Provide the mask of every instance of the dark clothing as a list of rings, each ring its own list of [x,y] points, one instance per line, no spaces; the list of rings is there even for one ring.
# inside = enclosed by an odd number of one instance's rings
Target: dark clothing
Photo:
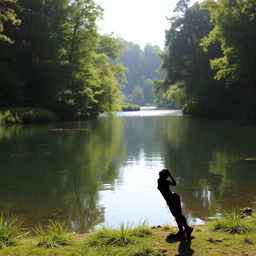
[[[174,183],[166,179],[163,179],[159,178],[158,181],[158,189],[161,193],[166,201],[167,204],[172,214],[175,218],[178,225],[181,230],[182,228],[182,226],[187,227],[188,227],[186,220],[182,213],[181,204],[179,195],[175,193],[170,190],[170,185],[176,185]]]
[[[157,187],[160,191],[167,203],[168,205],[168,201],[170,201],[173,196],[174,193],[170,191],[170,186],[174,184],[169,180],[165,179],[158,179],[158,187]]]

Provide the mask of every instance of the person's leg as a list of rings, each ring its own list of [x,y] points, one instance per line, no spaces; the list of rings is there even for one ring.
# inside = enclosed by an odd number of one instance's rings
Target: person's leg
[[[178,225],[179,233],[184,233],[183,226],[184,226],[181,218],[180,217],[179,213],[177,212],[175,208],[171,207],[169,207],[172,214],[175,218],[177,225]]]
[[[194,229],[188,226],[186,219],[182,213],[180,198],[177,194],[174,194],[174,195],[171,206],[170,204],[169,207],[172,214],[175,218],[179,229],[179,232],[184,232],[183,229],[184,226],[186,233],[186,237],[189,238],[193,230]]]
[[[175,194],[172,198],[168,203],[169,208],[172,214],[175,218],[179,230],[177,234],[185,235],[184,234],[183,226],[183,221],[181,217],[181,209],[179,201],[179,196]]]

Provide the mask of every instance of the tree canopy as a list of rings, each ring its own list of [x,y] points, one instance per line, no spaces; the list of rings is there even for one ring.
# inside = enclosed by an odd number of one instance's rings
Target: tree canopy
[[[166,71],[166,76],[164,80],[155,82],[155,86],[159,102],[173,102],[179,107],[183,107],[185,112],[199,115],[210,116],[229,116],[254,117],[256,113],[256,105],[255,101],[256,91],[254,80],[256,73],[254,62],[256,58],[255,44],[256,36],[256,21],[255,17],[256,3],[252,0],[220,0],[216,1],[212,0],[207,0],[200,4],[196,2],[193,6],[189,6],[189,1],[180,0],[175,9],[176,16],[170,19],[171,27],[166,33],[166,51],[162,55],[163,64],[162,69]]]
[[[30,0],[8,0],[13,4],[12,9],[7,9],[12,16],[9,20],[14,24],[21,20],[19,27],[5,26],[4,33],[15,42],[9,45],[10,39],[0,45],[0,74],[1,78],[0,85],[0,108],[19,106],[41,107],[49,109],[69,118],[80,117],[93,117],[102,112],[112,112],[120,109],[120,104],[122,99],[121,84],[124,80],[125,69],[118,60],[119,53],[122,49],[122,45],[111,36],[98,34],[97,22],[102,16],[102,8],[92,0],[40,0],[36,1]],[[0,15],[0,28],[3,20]]]
[[[6,34],[5,33],[5,26],[7,26],[10,24],[15,26],[20,24],[21,20],[17,18],[17,16],[12,7],[12,5],[16,3],[18,1],[14,0],[1,0],[0,5],[0,42],[2,41],[10,43],[13,43],[13,40]]]

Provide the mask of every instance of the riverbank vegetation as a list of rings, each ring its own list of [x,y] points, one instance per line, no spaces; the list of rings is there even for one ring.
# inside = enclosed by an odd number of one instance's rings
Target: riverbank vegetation
[[[169,237],[170,232],[175,232],[176,228],[166,225],[154,227],[148,227],[145,222],[135,226],[123,224],[118,228],[108,227],[102,227],[95,230],[90,233],[83,234],[69,233],[65,225],[58,222],[51,221],[47,227],[40,226],[36,228],[34,234],[27,231],[22,231],[19,222],[9,222],[2,218],[0,221],[0,242],[1,244],[0,255],[14,255],[18,256],[33,255],[37,256],[42,255],[67,255],[72,256],[93,255],[108,256],[113,255],[144,256],[149,255],[153,256],[174,255],[252,255],[256,253],[255,247],[256,239],[256,214],[242,218],[233,212],[226,215],[223,219],[217,220],[203,226],[199,226],[194,228],[193,236],[188,240],[183,239],[177,240]],[[217,232],[216,225],[220,225],[229,226],[229,230],[221,230]],[[240,225],[240,227],[251,227],[248,229],[234,229],[234,223]],[[2,232],[7,229],[10,232]],[[9,238],[8,233],[12,233]]]
[[[122,106],[122,111],[139,111],[140,110],[140,106],[135,104],[124,103]]]
[[[4,110],[0,110],[0,125],[11,124],[35,123],[49,122],[57,120],[56,114],[53,112],[45,109],[37,108],[11,108]]]
[[[185,113],[199,116],[214,117],[236,117],[248,119],[256,119],[256,108],[255,99],[256,93],[255,80],[256,72],[254,63],[256,59],[256,34],[255,29],[256,21],[254,0],[236,0],[232,1],[220,0],[216,1],[212,0],[206,0],[201,3],[196,3],[190,7],[189,4],[190,1],[180,0],[177,5],[174,11],[175,15],[170,19],[171,25],[170,29],[166,33],[166,51],[162,55],[163,64],[162,68],[166,73],[165,79],[156,81],[155,85],[159,104],[167,100],[165,103],[175,102],[178,107],[182,107]]]

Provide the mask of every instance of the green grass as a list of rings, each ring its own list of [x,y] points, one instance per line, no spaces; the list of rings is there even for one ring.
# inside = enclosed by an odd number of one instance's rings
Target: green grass
[[[9,124],[33,123],[46,122],[52,121],[56,120],[56,115],[52,112],[48,110],[40,108],[11,108],[4,110],[0,110],[0,125]]]
[[[210,228],[215,231],[227,232],[233,234],[242,234],[250,231],[254,229],[255,227],[252,222],[256,220],[252,217],[241,218],[239,212],[237,211],[233,211],[224,214],[223,218],[215,220],[210,224]]]
[[[69,245],[73,242],[70,236],[70,229],[64,224],[60,222],[56,221],[51,221],[50,219],[49,224],[49,226],[45,227],[41,226],[43,225],[38,225],[38,227],[34,230],[37,235],[39,239],[37,246],[40,246],[48,248],[58,247],[63,246]]]
[[[17,237],[20,232],[21,221],[16,217],[13,217],[8,219],[1,216],[0,219],[0,248],[7,246],[15,245],[17,242]]]
[[[15,236],[18,242],[15,246],[5,246],[0,251],[0,256],[26,256],[30,255],[37,256],[83,256],[159,256],[180,255],[184,256],[188,255],[199,256],[205,255],[210,256],[217,256],[228,255],[237,256],[246,255],[251,256],[256,255],[256,226],[255,222],[256,215],[244,219],[254,227],[249,232],[243,233],[217,232],[212,230],[208,225],[198,226],[194,227],[193,238],[189,240],[184,239],[171,241],[167,239],[170,231],[176,231],[177,227],[170,227],[166,225],[156,226],[154,228],[148,227],[145,222],[136,226],[127,224],[123,224],[117,228],[103,227],[87,234],[68,234],[68,229],[63,228],[62,224],[56,226],[56,222],[47,228],[40,228],[44,229],[43,236],[56,233],[62,233],[65,237],[72,238],[71,243],[67,244],[66,242],[53,246],[52,237],[46,239],[50,246],[43,242],[39,232],[36,236],[26,235],[28,236],[21,235]]]
[[[135,227],[130,226],[132,225],[122,223],[119,228],[115,228],[107,226],[103,226],[99,229],[94,232],[89,238],[89,245],[92,246],[128,246],[128,245],[136,243],[136,238],[139,238],[148,236],[152,234],[152,232],[150,228],[146,226],[145,222],[142,223]]]
[[[162,229],[168,231],[168,230],[172,230],[172,228],[169,224],[165,224],[161,226]]]

